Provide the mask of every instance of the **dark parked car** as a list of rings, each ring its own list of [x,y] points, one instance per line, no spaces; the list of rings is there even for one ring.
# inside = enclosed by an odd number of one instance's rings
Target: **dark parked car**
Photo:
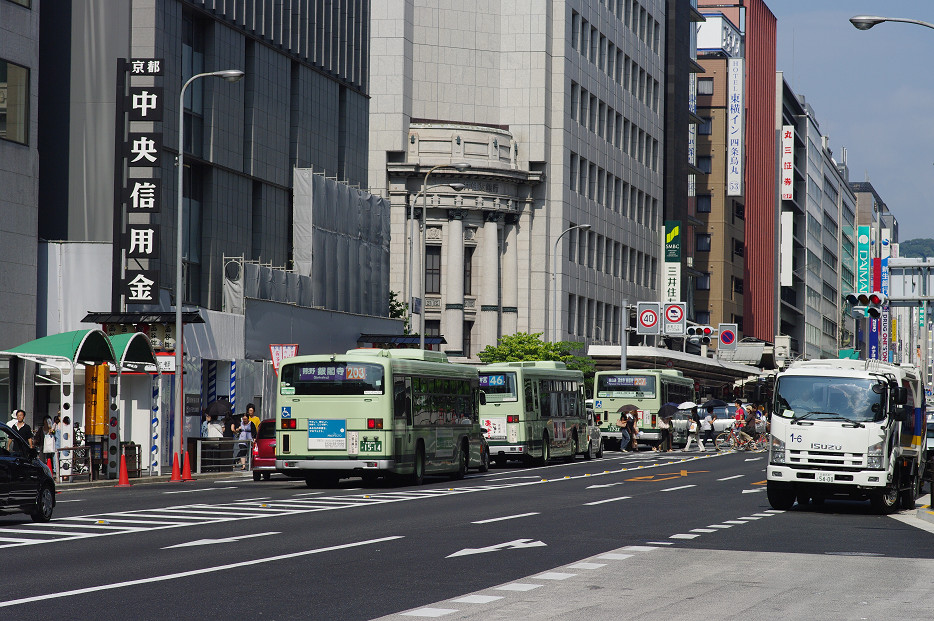
[[[275,432],[276,419],[268,419],[261,422],[257,430],[257,438],[253,448],[252,463],[253,481],[258,481],[262,478],[266,480],[270,479],[272,473],[276,471],[275,462],[276,443]]]
[[[29,447],[26,441],[14,430],[0,422],[0,513],[28,513],[35,522],[46,522],[50,520],[55,506],[55,486],[52,474],[48,467],[38,459],[36,450]]]

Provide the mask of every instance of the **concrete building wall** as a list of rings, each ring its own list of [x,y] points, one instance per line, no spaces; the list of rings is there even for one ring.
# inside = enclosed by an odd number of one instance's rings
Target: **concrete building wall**
[[[0,81],[0,91],[4,95],[0,110],[4,115],[4,122],[0,127],[0,213],[0,348],[14,347],[36,337],[36,299],[39,158],[38,153],[39,33],[40,23],[40,2],[34,1],[30,9],[12,2],[0,2],[0,62],[6,64],[6,79]]]

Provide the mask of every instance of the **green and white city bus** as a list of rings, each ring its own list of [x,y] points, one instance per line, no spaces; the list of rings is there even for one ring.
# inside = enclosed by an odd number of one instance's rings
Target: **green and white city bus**
[[[589,447],[584,400],[584,379],[581,370],[568,370],[563,362],[533,361],[490,364],[479,367],[480,387],[485,393],[485,403],[480,408],[481,422],[493,461],[504,463],[508,458],[544,464],[552,457],[563,456],[572,458],[579,453],[592,456],[600,447]]]
[[[600,371],[595,374],[593,407],[601,429],[602,437],[615,439],[617,443],[621,440],[621,432],[616,424],[620,417],[618,410],[622,405],[633,404],[638,408],[636,426],[639,431],[639,442],[657,444],[661,439],[661,432],[657,426],[657,414],[662,404],[672,402],[676,404],[695,400],[694,380],[683,376],[680,371],[672,369],[639,369],[623,371]]]
[[[469,467],[487,468],[490,460],[477,418],[481,396],[477,368],[449,363],[444,353],[409,349],[352,349],[343,354],[303,356],[283,360],[278,379],[276,470],[292,477],[304,477],[309,484],[333,482],[342,477],[359,476],[369,480],[379,475],[405,475],[413,484],[421,484],[426,474],[448,474],[453,478],[462,478]]]

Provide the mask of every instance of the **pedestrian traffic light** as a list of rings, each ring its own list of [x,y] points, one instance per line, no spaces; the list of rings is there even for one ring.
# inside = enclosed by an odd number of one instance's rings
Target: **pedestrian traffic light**
[[[687,328],[687,332],[688,340],[693,343],[700,343],[706,345],[711,343],[712,339],[715,335],[715,331],[711,326],[703,325],[691,326]]]

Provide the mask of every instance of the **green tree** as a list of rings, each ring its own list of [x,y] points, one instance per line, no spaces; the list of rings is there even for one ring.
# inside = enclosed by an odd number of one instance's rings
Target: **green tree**
[[[903,241],[899,243],[899,256],[909,258],[921,258],[934,257],[934,239],[926,238],[920,238]]]
[[[544,342],[541,338],[543,333],[517,333],[501,337],[496,346],[488,346],[477,354],[482,363],[525,361],[557,361],[564,362],[569,369],[581,370],[584,374],[589,394],[592,384],[595,367],[593,360],[586,356],[576,355],[574,352],[583,350],[584,342]]]
[[[408,318],[408,305],[403,302],[399,301],[397,293],[390,290],[389,295],[389,318],[404,318],[404,334],[410,334],[410,328]]]

